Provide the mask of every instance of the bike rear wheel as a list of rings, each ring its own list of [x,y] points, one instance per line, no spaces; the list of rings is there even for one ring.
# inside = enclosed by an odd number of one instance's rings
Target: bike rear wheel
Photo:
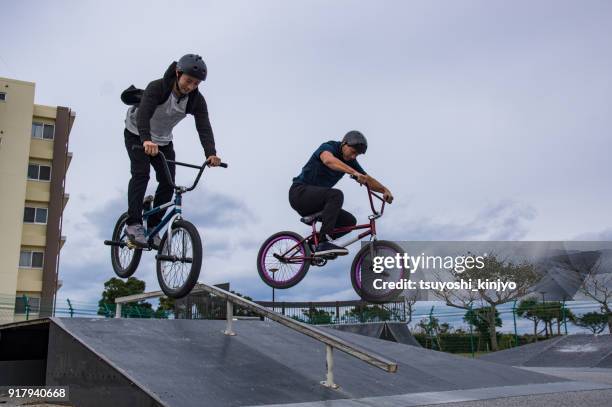
[[[305,276],[310,266],[310,260],[306,260],[312,255],[309,246],[306,242],[302,242],[303,238],[299,234],[289,231],[283,231],[270,236],[262,245],[259,251],[257,259],[257,266],[258,272],[263,282],[269,286],[278,289],[286,289],[294,286],[300,282]],[[273,255],[281,256],[284,255],[282,260]]]
[[[403,254],[404,250],[400,246],[393,242],[380,240],[382,241],[374,241],[369,244],[362,247],[355,257],[351,267],[351,282],[356,293],[365,301],[372,303],[383,303],[395,300],[401,294],[404,289],[399,289],[379,288],[386,283],[399,283],[409,275],[409,271],[404,267],[399,267],[385,268],[382,273],[375,273],[373,269],[373,259],[380,256],[385,257],[395,257],[397,253]]]
[[[121,278],[127,278],[133,275],[137,269],[142,255],[142,249],[130,248],[128,245],[128,238],[125,230],[127,226],[126,222],[128,218],[128,213],[124,212],[119,218],[113,230],[112,241],[121,242],[121,245],[115,245],[111,246],[111,261],[114,272]]]
[[[175,221],[171,227],[172,228],[170,240],[167,232],[163,234],[157,256],[156,255],[157,276],[160,287],[167,296],[176,299],[181,298],[189,294],[197,282],[200,274],[202,259],[202,246],[201,239],[196,227],[190,222],[181,219]]]

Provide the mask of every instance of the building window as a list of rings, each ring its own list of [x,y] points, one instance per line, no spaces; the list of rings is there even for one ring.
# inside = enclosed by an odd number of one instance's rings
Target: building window
[[[48,208],[44,208],[24,207],[24,222],[27,223],[46,224],[47,222]]]
[[[32,125],[32,129],[31,134],[32,138],[36,139],[40,139],[51,140],[54,138],[54,125],[50,124],[46,124],[35,122]]]
[[[40,298],[36,297],[22,296],[17,296],[15,303],[15,314],[26,314],[26,302],[29,308],[29,313],[40,313]]]
[[[22,250],[20,253],[19,267],[30,268],[42,268],[43,266],[44,252],[39,252],[26,250]]]
[[[51,167],[46,165],[33,164],[29,164],[28,167],[28,176],[27,174],[28,179],[33,180],[50,181],[51,173]]]
[[[0,92],[0,102],[5,102],[6,100],[6,93],[4,92]]]

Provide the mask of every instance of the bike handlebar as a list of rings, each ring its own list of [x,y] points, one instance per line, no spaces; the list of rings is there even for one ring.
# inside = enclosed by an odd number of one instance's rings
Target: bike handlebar
[[[386,201],[383,197],[371,190],[370,186],[366,183],[366,186],[368,193],[369,200],[372,212],[376,215],[383,215],[386,202]],[[374,203],[372,198],[373,196],[379,199],[382,203],[380,211],[380,213],[376,211],[374,207]],[[350,175],[350,178],[354,179],[356,181],[359,179],[354,175]],[[360,186],[364,185],[360,183]]]
[[[168,181],[171,186],[176,189],[178,188],[175,184],[170,173],[170,170],[167,163],[172,163],[176,165],[197,169],[199,170],[198,174],[193,184],[190,188],[185,189],[184,193],[193,190],[197,185],[205,168],[209,166],[208,159],[200,166],[195,165],[181,162],[173,160],[167,160],[165,156],[162,151],[158,151],[158,154],[161,156],[164,167],[164,171]],[[144,150],[144,146],[139,145],[135,145],[131,147],[134,150]],[[219,163],[219,167],[228,168],[228,164],[223,162]]]

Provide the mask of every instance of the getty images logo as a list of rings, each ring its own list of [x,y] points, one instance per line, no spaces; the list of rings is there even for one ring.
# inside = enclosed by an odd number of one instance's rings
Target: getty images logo
[[[396,256],[378,256],[374,257],[373,266],[373,272],[379,274],[385,271],[385,269],[400,268],[410,269],[411,274],[420,269],[443,269],[452,270],[458,273],[461,273],[469,269],[482,269],[485,267],[484,260],[487,255],[477,256],[470,255],[464,256],[427,256],[423,253],[417,256],[412,256],[406,253],[396,253]]]

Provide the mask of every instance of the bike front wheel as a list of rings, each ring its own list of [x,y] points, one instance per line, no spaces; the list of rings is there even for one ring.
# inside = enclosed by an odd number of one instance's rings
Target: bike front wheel
[[[122,243],[119,245],[115,245],[111,246],[111,262],[114,272],[121,278],[128,278],[134,274],[140,262],[143,250],[135,248],[130,248],[128,245],[128,239],[126,231],[128,215],[126,211],[119,218],[113,230],[112,241]]]
[[[305,276],[310,266],[310,250],[309,246],[299,234],[289,231],[283,231],[270,236],[262,245],[259,251],[257,259],[257,266],[258,272],[263,282],[269,286],[278,289],[287,289],[299,283]]]
[[[361,248],[355,257],[351,267],[351,282],[356,293],[365,301],[372,303],[383,303],[395,300],[401,294],[404,289],[390,288],[388,283],[396,284],[402,282],[409,273],[403,265],[386,268],[381,272],[374,272],[374,259],[377,257],[395,257],[397,253],[403,254],[404,250],[400,246],[393,242],[387,241],[374,241]]]
[[[176,299],[181,298],[189,294],[197,282],[200,274],[202,259],[202,246],[201,239],[196,227],[191,223],[182,219],[174,222],[171,228],[171,236],[168,240],[168,232],[163,234],[157,256],[157,276],[160,287],[167,296]]]

